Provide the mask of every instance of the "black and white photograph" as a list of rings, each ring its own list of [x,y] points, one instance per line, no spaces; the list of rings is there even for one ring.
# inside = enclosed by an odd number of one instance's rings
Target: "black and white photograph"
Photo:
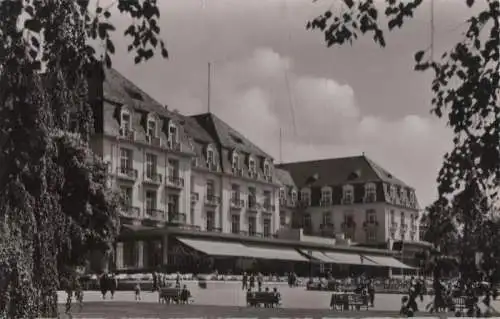
[[[0,0],[0,319],[49,318],[256,318],[405,318],[500,317],[500,0]]]

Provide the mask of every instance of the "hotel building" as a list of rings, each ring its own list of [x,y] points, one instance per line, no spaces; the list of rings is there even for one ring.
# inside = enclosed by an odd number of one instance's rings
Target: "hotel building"
[[[92,140],[92,147],[109,165],[112,185],[122,193],[121,232],[116,244],[111,266],[117,271],[159,269],[198,272],[214,268],[222,272],[249,269],[278,272],[283,269],[309,273],[311,263],[350,265],[354,267],[371,266],[375,269],[406,267],[394,258],[391,240],[418,242],[418,206],[414,190],[364,156],[320,161],[274,165],[273,158],[212,113],[190,116],[184,116],[160,104],[116,71],[105,70],[105,78],[96,78],[91,90],[94,101],[96,132]]]

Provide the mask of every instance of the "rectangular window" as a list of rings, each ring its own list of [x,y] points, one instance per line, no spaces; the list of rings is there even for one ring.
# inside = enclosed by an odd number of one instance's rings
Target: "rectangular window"
[[[330,212],[324,212],[322,216],[322,221],[323,225],[326,225],[331,224],[331,216]]]
[[[157,156],[153,154],[148,154],[150,153],[146,154],[146,177],[150,179],[154,178],[157,173]]]
[[[132,206],[133,198],[133,188],[131,187],[121,186],[120,189],[122,198],[121,198],[123,206],[128,206],[128,207]]]
[[[206,214],[206,227],[207,231],[214,231],[215,229],[215,212],[213,211],[207,211]]]
[[[263,220],[263,236],[266,237],[270,237],[271,235],[271,220],[266,218],[266,219]]]
[[[281,200],[285,200],[286,198],[286,192],[284,188],[281,188],[279,192],[280,201]]]
[[[213,164],[215,162],[214,158],[214,154],[213,150],[209,149],[208,151],[207,149],[207,163],[209,164]]]
[[[231,199],[234,201],[239,201],[240,199],[240,186],[236,184],[232,184],[232,188]]]
[[[264,166],[264,176],[266,176],[266,177],[270,176],[270,165],[267,163],[265,163]]]
[[[376,229],[368,229],[367,232],[367,241],[376,241],[377,238],[376,233]]]
[[[177,215],[179,212],[178,208],[179,200],[179,196],[174,194],[172,195],[168,195],[167,202],[167,206],[169,217],[171,217]]]
[[[310,193],[307,191],[302,191],[301,194],[301,202],[308,204],[310,203]]]
[[[156,209],[157,205],[157,195],[156,191],[151,190],[147,190],[145,195],[146,199],[146,210],[149,211]]]
[[[127,173],[131,168],[132,170],[132,151],[128,149],[124,148],[121,148],[120,151],[120,168],[122,173]]]
[[[310,214],[306,213],[303,218],[303,222],[304,228],[308,228],[312,227],[312,223],[311,216]]]
[[[322,200],[325,201],[330,201],[332,196],[332,194],[330,190],[322,190],[321,197]]]
[[[147,135],[152,137],[156,137],[156,121],[152,120],[149,120],[147,124]]]
[[[213,180],[207,180],[206,183],[206,194],[209,198],[210,197],[215,195],[214,189],[215,191],[214,182]]]
[[[368,223],[372,223],[372,224],[376,223],[376,211],[372,209],[370,209],[366,211],[366,220]]]
[[[396,223],[395,212],[396,211],[392,210],[390,212],[390,220],[391,224],[392,224]]]
[[[130,114],[126,113],[122,113],[121,118],[121,128],[126,131],[130,130],[131,124]]]
[[[256,165],[254,160],[252,158],[249,162],[249,172],[253,172],[252,173],[256,172]]]
[[[179,161],[174,159],[168,159],[168,171],[169,177],[178,178],[180,174],[179,173]]]
[[[248,217],[248,232],[250,236],[255,236],[256,234],[256,218],[252,216],[250,217]]]
[[[240,232],[240,216],[238,215],[232,215],[231,218],[231,232],[234,234],[239,234]]]
[[[264,202],[264,206],[266,207],[270,207],[272,204],[271,192],[269,191],[265,191],[263,192]]]
[[[169,140],[173,143],[177,143],[177,127],[173,125],[170,125],[169,128]]]

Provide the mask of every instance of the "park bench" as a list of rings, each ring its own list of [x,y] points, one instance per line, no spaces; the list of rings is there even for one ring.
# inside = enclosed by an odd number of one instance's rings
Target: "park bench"
[[[191,298],[191,294],[189,290],[185,290],[185,293],[183,293],[183,289],[179,288],[165,287],[167,288],[160,288],[159,293],[159,303],[164,303],[168,304],[173,303],[188,303],[193,302],[193,299]]]
[[[247,305],[257,307],[261,305],[268,308],[278,306],[281,304],[280,295],[274,292],[247,292],[246,299],[247,301]]]
[[[359,310],[364,307],[367,311],[368,309],[368,300],[367,296],[364,296],[360,294],[351,294],[349,295],[348,296],[348,305],[350,309],[355,310]]]

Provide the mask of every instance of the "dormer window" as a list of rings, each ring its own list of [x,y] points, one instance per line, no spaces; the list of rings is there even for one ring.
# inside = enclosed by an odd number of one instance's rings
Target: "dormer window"
[[[342,204],[352,204],[354,201],[354,189],[352,185],[345,185],[343,188]]]
[[[291,194],[291,199],[293,203],[296,203],[297,201],[297,196],[298,198],[297,194],[298,195],[296,190],[294,189],[292,189]]]
[[[238,152],[237,154],[234,150],[233,152],[232,157],[232,167],[233,171],[235,171],[239,169],[239,157]]]
[[[369,183],[365,185],[365,194],[364,198],[365,202],[375,202],[376,200],[376,185],[373,183]]]
[[[395,199],[396,197],[396,187],[393,185],[391,185],[390,188],[390,195],[392,199]]]
[[[303,189],[301,190],[300,199],[302,204],[306,205],[310,205],[311,200],[310,195],[310,190],[308,189]]]
[[[213,149],[210,147],[212,146],[208,146],[207,149],[206,153],[207,163],[208,164],[210,165],[215,163],[215,158]]]
[[[148,119],[147,124],[147,135],[151,137],[156,137],[157,135],[157,129],[156,120],[154,119]]]
[[[332,202],[332,191],[331,187],[323,187],[321,191],[321,206],[330,206]]]
[[[172,123],[169,124],[168,134],[168,138],[171,143],[177,143],[178,139],[178,130],[176,125]]]
[[[127,111],[129,110],[123,110],[122,109],[120,121],[121,120],[120,124],[120,128],[123,130],[130,130],[131,128],[131,117],[129,112]]]
[[[256,172],[256,163],[254,158],[250,157],[249,159],[249,163],[248,168],[250,174],[255,174]]]
[[[270,165],[268,161],[266,160],[264,163],[264,169],[263,167],[264,175],[265,176],[267,177],[271,175],[270,169]]]

